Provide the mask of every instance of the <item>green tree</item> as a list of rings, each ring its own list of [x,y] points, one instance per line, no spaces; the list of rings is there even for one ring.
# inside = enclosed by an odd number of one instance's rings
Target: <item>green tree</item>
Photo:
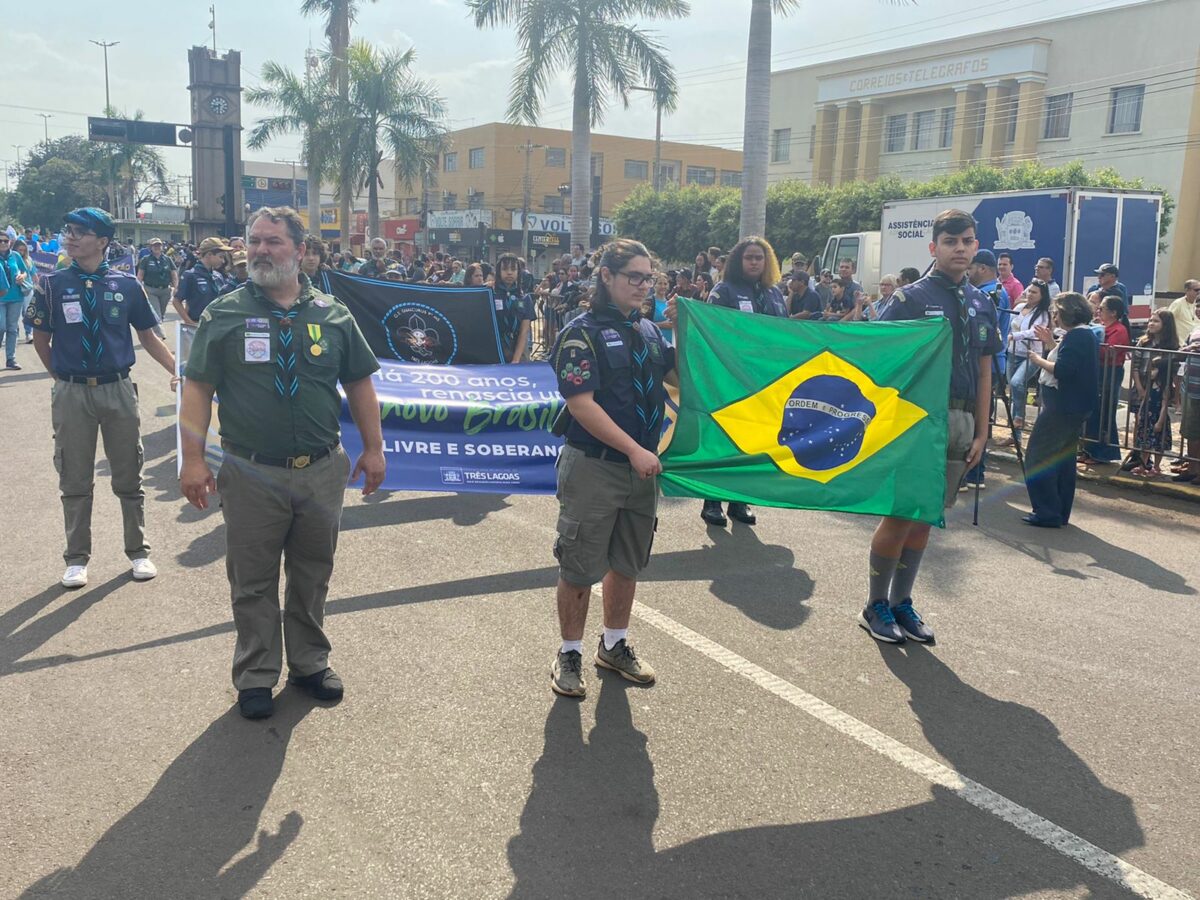
[[[611,95],[614,91],[628,108],[630,88],[640,84],[652,88],[662,111],[674,111],[678,89],[674,71],[661,43],[648,31],[626,21],[644,18],[684,18],[691,11],[685,0],[466,0],[478,28],[509,24],[516,25],[519,60],[511,86],[508,115],[512,121],[536,124],[546,90],[557,73],[569,70],[573,75],[571,190],[571,242],[590,246],[592,184],[591,161],[591,129],[601,123]]]
[[[378,51],[365,42],[355,42],[349,52],[350,86],[349,98],[336,123],[340,139],[340,181],[367,188],[369,225],[372,236],[380,233],[378,188],[382,183],[379,170],[385,155],[391,156],[396,177],[409,188],[435,171],[445,135],[445,105],[432,84],[415,77],[410,70],[416,51]]]
[[[277,113],[258,122],[249,134],[248,147],[259,150],[281,134],[300,133],[302,142],[302,155],[307,174],[309,230],[314,234],[320,235],[320,198],[323,176],[335,172],[331,162],[335,159],[334,136],[330,128],[335,114],[335,96],[324,70],[302,78],[275,62],[270,61],[263,65],[260,87],[246,89],[245,94],[248,102],[275,108]]]
[[[325,31],[329,44],[330,59],[329,74],[340,104],[344,108],[349,98],[350,87],[349,64],[350,29],[357,16],[360,3],[356,0],[302,0],[301,13],[306,16],[322,16],[326,21]],[[349,250],[350,217],[353,183],[348,174],[338,183],[337,194],[339,201],[339,225],[342,250]]]
[[[38,226],[42,225],[55,226],[61,223],[66,213],[81,206],[102,205],[105,192],[104,183],[96,177],[97,173],[89,170],[71,159],[49,159],[40,165],[27,167],[16,190],[11,193],[9,205],[12,215],[23,225]]]

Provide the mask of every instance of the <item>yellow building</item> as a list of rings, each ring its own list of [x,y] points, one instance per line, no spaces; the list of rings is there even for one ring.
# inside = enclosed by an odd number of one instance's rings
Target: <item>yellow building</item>
[[[1080,159],[1087,167],[1113,166],[1121,175],[1165,188],[1178,203],[1166,250],[1159,260],[1159,281],[1170,290],[1180,290],[1185,278],[1200,277],[1200,93],[1195,25],[1200,25],[1198,0],[1135,0],[1124,7],[1081,11],[1057,19],[780,71],[772,73],[770,182],[799,178],[814,184],[838,184],[887,176],[924,179],[978,162],[1004,166],[1032,158],[1053,166]]]
[[[530,211],[541,215],[540,224],[571,214],[570,183],[571,131],[493,123],[452,132],[440,166],[437,185],[430,202],[431,211],[491,210],[491,228],[519,229],[527,160],[530,180]],[[605,217],[638,186],[651,183],[655,152],[655,140],[592,134],[593,176],[600,178],[601,217]],[[664,141],[661,146],[662,184],[741,185],[742,161],[741,151]],[[402,187],[397,185],[399,215],[417,215],[421,209],[421,198],[414,191],[401,200]]]

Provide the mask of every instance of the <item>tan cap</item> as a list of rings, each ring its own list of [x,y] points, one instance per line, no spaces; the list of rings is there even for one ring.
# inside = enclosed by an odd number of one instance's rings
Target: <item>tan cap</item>
[[[148,242],[148,246],[152,246],[156,244],[161,246],[163,243],[162,239],[157,237],[152,237]]]
[[[210,237],[204,239],[199,246],[198,251],[200,255],[214,251],[229,251],[233,248],[219,237]]]
[[[247,264],[248,261],[246,252],[241,250],[232,252],[232,263],[234,266]]]

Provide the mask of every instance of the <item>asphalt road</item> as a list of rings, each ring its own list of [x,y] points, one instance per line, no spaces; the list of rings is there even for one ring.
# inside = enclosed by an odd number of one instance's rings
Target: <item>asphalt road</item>
[[[272,720],[253,724],[238,717],[228,673],[233,649],[220,512],[189,509],[175,483],[174,408],[164,374],[139,352],[149,531],[160,578],[133,584],[121,549],[118,505],[99,461],[91,585],[75,593],[59,588],[63,537],[50,449],[49,382],[22,347],[23,373],[0,373],[0,455],[8,473],[0,520],[0,896],[95,898],[287,897],[516,898],[1037,897],[1200,896],[1197,649],[1200,527],[1194,505],[1088,486],[1068,530],[1043,532],[1021,524],[1025,491],[1002,470],[990,474],[978,529],[963,502],[925,559],[917,603],[939,635],[936,648],[879,646],[856,627],[871,520],[833,514],[761,509],[758,528],[705,529],[695,501],[667,501],[630,639],[661,676],[644,689],[586,667],[590,695],[581,703],[552,696],[547,669],[558,642],[553,610],[553,497],[349,493],[326,623],[348,696],[329,708],[284,689]]]

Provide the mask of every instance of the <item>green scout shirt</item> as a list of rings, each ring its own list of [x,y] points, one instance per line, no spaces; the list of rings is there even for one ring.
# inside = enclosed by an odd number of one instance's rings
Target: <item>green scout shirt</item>
[[[316,452],[339,440],[342,402],[336,383],[351,383],[371,375],[381,367],[347,307],[334,297],[320,292],[301,274],[302,291],[296,303],[286,312],[250,283],[210,303],[201,316],[186,366],[186,377],[216,386],[219,397],[219,434],[228,442],[267,456],[289,457]]]

